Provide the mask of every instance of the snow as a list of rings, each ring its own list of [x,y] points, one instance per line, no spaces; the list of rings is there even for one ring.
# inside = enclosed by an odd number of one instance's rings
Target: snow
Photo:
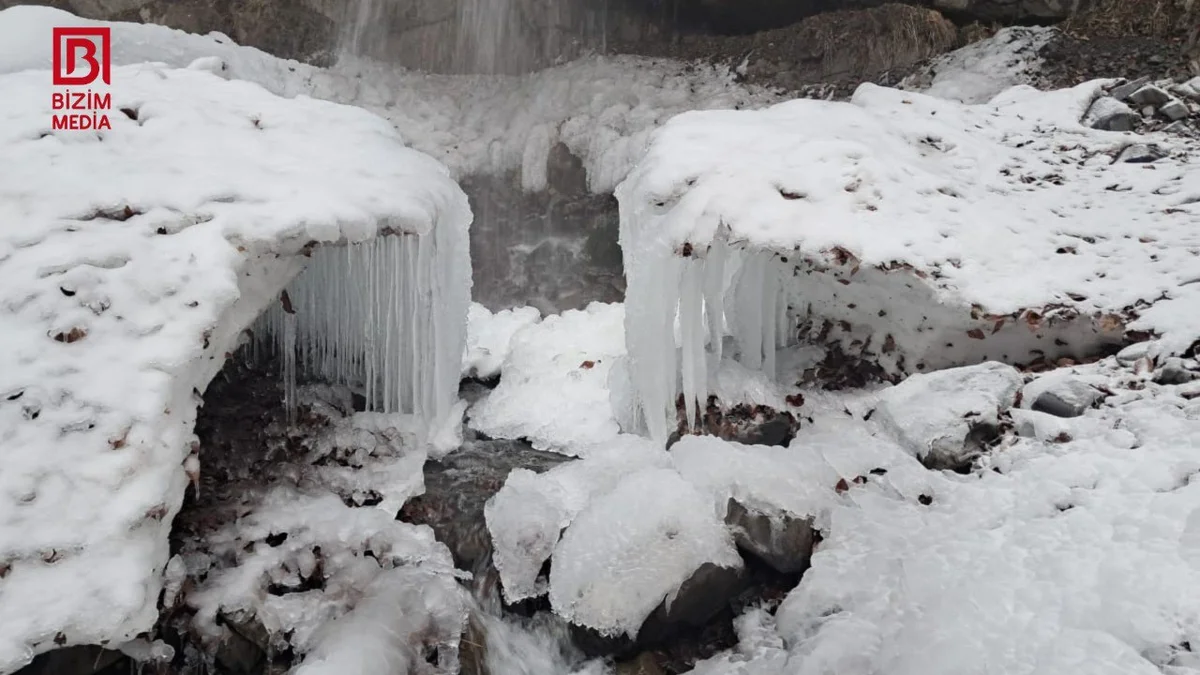
[[[670,458],[649,441],[637,436],[623,435],[614,442],[595,448],[586,458],[562,464],[541,474],[518,468],[510,472],[504,485],[486,504],[485,517],[493,544],[493,562],[499,573],[505,600],[511,604],[546,593],[545,580],[539,578],[544,563],[551,558],[562,532],[595,497],[611,492],[623,478],[644,468],[670,468]]]
[[[1015,85],[1034,84],[1042,60],[1037,53],[1058,34],[1057,29],[1044,27],[1021,27],[1013,26],[1000,29],[992,36],[936,58],[900,83],[900,89],[918,91],[936,97],[972,104],[985,103],[1001,92]]]
[[[0,428],[6,470],[0,476],[0,558],[7,577],[0,589],[0,671],[11,670],[54,645],[59,633],[68,645],[127,640],[151,626],[167,553],[167,533],[183,496],[198,396],[255,317],[303,267],[300,251],[309,242],[343,243],[370,240],[383,228],[464,243],[470,215],[465,197],[435,160],[404,148],[388,123],[364,111],[309,99],[279,99],[253,84],[225,81],[203,70],[179,70],[151,64],[113,68],[113,129],[101,133],[50,131],[49,72],[20,71],[4,60],[0,106],[0,221],[11,225],[0,229],[0,313],[4,314],[5,346],[0,361]],[[25,7],[0,13],[0,33],[20,33]],[[453,351],[454,371],[436,376],[457,380],[461,341]],[[136,110],[136,121],[118,111]]]
[[[523,328],[541,321],[541,312],[533,307],[518,307],[493,313],[481,304],[473,302],[469,308],[466,350],[463,359],[462,376],[485,380],[493,378],[500,374],[502,365],[508,357],[513,336]]]
[[[1199,331],[1189,306],[1200,274],[1199,240],[1192,225],[1200,209],[1200,175],[1193,146],[1164,134],[1141,137],[1169,152],[1153,169],[1111,160],[1134,136],[1088,129],[1078,122],[1106,82],[1093,81],[1068,90],[1042,93],[1027,87],[1011,88],[989,104],[974,106],[863,84],[848,103],[798,100],[755,111],[705,111],[680,114],[658,131],[645,158],[616,191],[621,204],[621,244],[626,258],[628,343],[636,384],[654,438],[665,438],[678,392],[689,401],[704,400],[723,332],[733,334],[743,364],[774,375],[773,354],[801,319],[843,321],[872,329],[876,356],[888,330],[894,370],[903,374],[994,357],[1019,362],[1059,350],[1055,338],[1082,352],[1119,338],[1122,327],[1161,332],[1168,348],[1183,349]]]
[[[593,629],[605,636],[627,635],[635,638],[644,620],[665,600],[669,600],[703,563],[726,568],[739,568],[743,565],[730,535],[713,507],[698,490],[670,469],[646,468],[626,477],[610,492],[593,500],[575,519],[556,547],[550,575],[550,602],[556,613],[576,624]]]
[[[755,107],[779,100],[779,96],[761,88],[741,85],[727,68],[633,57],[592,57],[524,76],[435,76],[399,70],[387,65],[346,59],[328,70],[276,58],[255,49],[235,45],[223,36],[195,36],[160,26],[84,20],[51,8],[19,6],[0,11],[0,72],[51,67],[51,28],[55,25],[111,25],[114,65],[158,61],[182,67],[202,58],[224,76],[254,82],[283,97],[310,96],[363,107],[389,120],[409,145],[447,164],[455,177],[516,171],[525,190],[545,189],[547,155],[561,141],[584,162],[592,192],[607,193],[623,179],[644,152],[650,134],[665,121],[684,110]]]
[[[537,449],[583,456],[590,447],[615,439],[621,432],[610,401],[608,379],[613,363],[625,355],[624,324],[624,307],[620,304],[593,303],[583,310],[571,310],[520,329],[512,337],[508,355],[501,368],[503,374],[499,386],[469,410],[470,427],[495,439],[526,439]]]

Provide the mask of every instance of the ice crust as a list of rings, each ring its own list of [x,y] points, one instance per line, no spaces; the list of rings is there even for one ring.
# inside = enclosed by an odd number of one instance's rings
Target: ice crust
[[[0,475],[0,566],[0,673],[11,670],[58,643],[124,642],[152,625],[167,552],[167,534],[187,483],[184,467],[194,449],[192,430],[198,398],[248,325],[304,266],[301,251],[307,244],[367,241],[383,229],[429,236],[436,225],[464,239],[470,216],[465,197],[437,161],[405,147],[387,122],[362,110],[309,99],[281,99],[248,82],[228,82],[208,72],[146,64],[113,69],[111,132],[51,132],[49,71],[15,71],[11,44],[5,43],[0,103],[0,224],[0,306],[4,327],[0,364],[0,432],[6,469]],[[0,11],[0,33],[11,37],[20,14],[36,10]],[[462,337],[453,353],[452,379],[457,380]],[[136,110],[136,121],[119,110]]]

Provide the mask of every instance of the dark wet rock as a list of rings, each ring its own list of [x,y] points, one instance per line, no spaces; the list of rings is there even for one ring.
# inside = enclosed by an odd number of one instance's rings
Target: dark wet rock
[[[796,517],[791,514],[769,514],[747,508],[733,498],[728,501],[725,521],[734,533],[735,540],[739,548],[758,558],[782,574],[801,573],[810,566],[815,540],[812,517]]]
[[[673,601],[669,603],[665,600],[646,620],[639,631],[637,643],[644,646],[661,643],[688,627],[695,628],[702,627],[730,604],[730,600],[748,588],[748,580],[744,570],[723,567],[710,563],[704,563],[680,587]]]
[[[665,672],[658,662],[658,659],[653,652],[645,652],[630,660],[617,663],[615,669],[616,675],[665,675]]]
[[[254,616],[230,616],[222,614],[220,619],[227,629],[217,645],[215,652],[215,661],[233,675],[258,675],[266,663],[270,645],[270,636],[260,622]]]
[[[478,614],[478,610],[473,610],[469,616],[467,626],[460,644],[459,658],[460,662],[460,675],[492,675],[487,663],[488,652],[486,627]]]
[[[1055,383],[1038,394],[1031,407],[1032,410],[1063,418],[1069,418],[1081,416],[1103,398],[1103,393],[1088,384],[1075,380],[1066,379]]]
[[[667,444],[668,449],[686,435],[709,435],[746,445],[788,446],[800,427],[800,420],[791,411],[780,411],[768,406],[739,404],[727,409],[723,408],[716,396],[710,396],[706,408],[698,421],[696,429],[689,430],[682,395],[677,401],[678,428],[669,438]]]
[[[40,654],[27,666],[18,671],[14,675],[124,675],[133,671],[134,667],[128,657],[117,651],[108,650],[94,645],[68,647]]]
[[[484,511],[485,504],[503,485],[511,469],[524,468],[540,473],[570,459],[563,455],[535,450],[526,442],[502,440],[474,440],[439,461],[426,462],[424,472],[426,493],[408,501],[397,516],[402,521],[430,526],[439,540],[449,548],[458,567],[468,570],[479,570],[490,562],[491,538],[486,526]]]

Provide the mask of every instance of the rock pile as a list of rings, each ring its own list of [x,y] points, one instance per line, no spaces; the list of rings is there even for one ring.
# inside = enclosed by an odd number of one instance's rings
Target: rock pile
[[[1125,81],[1109,89],[1106,95],[1099,98],[1094,102],[1084,118],[1084,122],[1094,129],[1123,132],[1134,131],[1160,131],[1193,135],[1200,133],[1200,76],[1184,82],[1151,82],[1147,76],[1130,81]]]

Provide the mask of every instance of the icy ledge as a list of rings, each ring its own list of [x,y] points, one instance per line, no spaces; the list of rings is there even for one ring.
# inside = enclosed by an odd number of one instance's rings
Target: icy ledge
[[[112,130],[100,133],[50,131],[49,71],[0,74],[0,252],[0,459],[0,672],[12,672],[40,652],[67,644],[120,644],[152,626],[168,553],[167,536],[195,463],[192,428],[200,395],[244,330],[302,268],[312,244],[365,242],[384,232],[429,241],[420,252],[442,261],[436,279],[425,279],[424,302],[440,308],[437,337],[446,353],[421,355],[437,410],[451,408],[470,292],[466,240],[470,214],[466,198],[435,160],[405,148],[388,123],[362,110],[307,99],[281,100],[253,84],[226,81],[207,72],[144,64],[114,69]]]
[[[1087,353],[1128,338],[1127,331],[1159,332],[1167,349],[1183,348],[1200,332],[1194,308],[1200,273],[1200,242],[1194,232],[1200,212],[1200,176],[1193,149],[1173,138],[1093,131],[1078,123],[1105,83],[1097,80],[1068,90],[1042,93],[1024,85],[1009,89],[985,105],[969,105],[863,84],[849,103],[797,100],[758,111],[685,112],[656,132],[646,156],[617,190],[628,285],[626,308],[627,345],[649,433],[662,441],[674,427],[676,397],[704,401],[714,363],[719,363],[727,334],[744,365],[774,374],[776,347],[802,336],[872,363],[892,377],[989,360],[1022,363]],[[1167,155],[1151,165],[1114,161],[1133,142],[1153,142]]]

